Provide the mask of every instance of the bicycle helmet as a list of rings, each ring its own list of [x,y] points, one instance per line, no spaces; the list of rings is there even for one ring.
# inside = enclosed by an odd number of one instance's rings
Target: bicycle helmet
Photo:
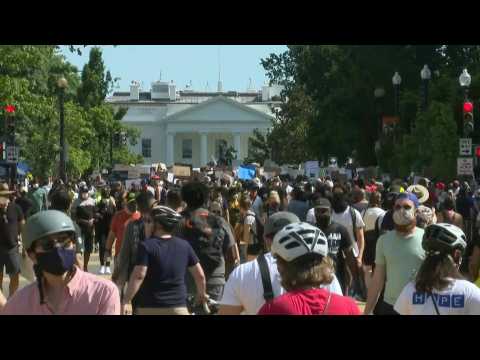
[[[53,210],[45,210],[37,213],[29,218],[28,219],[25,226],[25,230],[22,239],[24,248],[28,249],[32,246],[33,242],[46,236],[64,232],[76,233],[75,227],[71,218],[61,211]]]
[[[167,227],[174,227],[183,217],[172,209],[166,206],[154,205],[152,208],[150,213],[153,220]]]
[[[454,225],[446,223],[439,223],[428,226],[425,230],[422,242],[422,246],[426,252],[441,253],[451,253],[453,249],[458,249],[462,251],[465,251],[467,245],[466,241],[466,237],[464,233],[461,229]]]
[[[321,230],[316,227],[304,222],[299,222],[290,224],[284,227],[275,235],[272,246],[271,251],[273,255],[277,255],[286,261],[290,262],[302,256],[309,254],[317,254],[323,256],[328,256],[328,244],[326,236]]]

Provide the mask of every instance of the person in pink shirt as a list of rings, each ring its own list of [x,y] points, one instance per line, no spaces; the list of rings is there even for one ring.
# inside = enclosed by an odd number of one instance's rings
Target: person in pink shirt
[[[9,299],[1,312],[2,315],[120,315],[120,299],[117,287],[109,281],[83,271],[75,265],[75,251],[74,247],[75,235],[75,228],[71,219],[64,213],[55,210],[41,211],[28,219],[23,239],[24,247],[33,263],[37,282],[31,284],[17,292]]]

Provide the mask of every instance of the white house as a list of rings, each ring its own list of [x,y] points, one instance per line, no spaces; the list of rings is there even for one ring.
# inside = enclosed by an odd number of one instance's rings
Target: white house
[[[175,163],[186,163],[198,167],[206,165],[213,158],[218,159],[221,146],[234,147],[237,152],[237,158],[243,160],[248,154],[249,138],[255,129],[265,132],[271,127],[274,117],[273,108],[280,105],[279,96],[282,87],[274,86],[264,86],[261,91],[250,90],[244,93],[232,92],[196,92],[191,90],[177,91],[174,83],[162,82],[154,82],[149,92],[142,92],[137,82],[132,82],[130,92],[118,92],[106,100],[115,107],[127,107],[128,111],[122,121],[131,126],[137,127],[141,133],[137,146],[130,147],[132,151],[142,155],[146,164],[162,162],[168,165]]]

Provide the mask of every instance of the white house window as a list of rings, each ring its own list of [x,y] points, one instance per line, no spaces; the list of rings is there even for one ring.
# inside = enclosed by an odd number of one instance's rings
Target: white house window
[[[182,144],[182,158],[185,159],[192,159],[192,147],[193,149],[192,139],[183,139]]]
[[[151,139],[149,138],[144,138],[146,139],[142,139],[142,156],[145,158],[151,158]]]

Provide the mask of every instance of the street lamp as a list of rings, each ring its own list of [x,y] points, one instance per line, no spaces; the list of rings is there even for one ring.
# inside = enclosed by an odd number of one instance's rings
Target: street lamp
[[[468,90],[471,83],[471,77],[466,68],[465,68],[459,77],[459,82],[464,91],[464,96],[465,100],[468,100]]]
[[[380,139],[382,132],[382,114],[381,103],[380,105],[381,100],[385,95],[385,89],[381,87],[379,87],[374,90],[375,103],[376,107],[376,112],[379,119],[378,127],[378,139]]]
[[[65,136],[64,113],[64,103],[65,91],[68,86],[67,80],[63,76],[58,80],[57,85],[59,89],[59,96],[60,118],[60,155],[59,174],[62,181],[66,184],[66,159]]]
[[[398,72],[395,72],[394,76],[392,78],[392,82],[394,89],[394,101],[395,99],[394,107],[395,115],[398,115],[399,111],[399,90],[402,80],[402,79]]]
[[[422,107],[424,111],[427,109],[428,101],[428,85],[429,81],[431,78],[431,72],[428,66],[429,65],[424,65],[423,69],[421,70],[420,75],[422,80],[423,88],[423,98]]]

